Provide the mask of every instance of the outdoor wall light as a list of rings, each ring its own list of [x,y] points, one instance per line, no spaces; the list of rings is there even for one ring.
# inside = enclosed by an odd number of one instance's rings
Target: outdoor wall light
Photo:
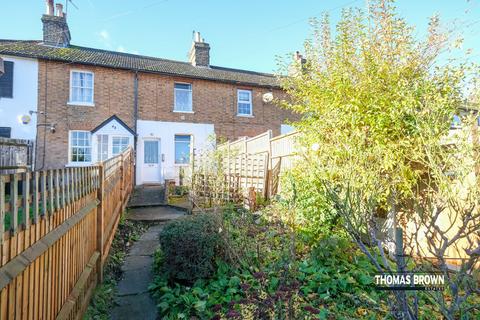
[[[273,94],[272,92],[268,92],[264,94],[263,93],[262,99],[264,103],[268,103],[272,102],[274,97],[273,98]]]

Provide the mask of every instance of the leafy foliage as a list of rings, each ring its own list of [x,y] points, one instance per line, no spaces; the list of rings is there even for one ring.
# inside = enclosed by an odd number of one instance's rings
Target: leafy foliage
[[[335,237],[322,239],[312,252],[308,243],[302,242],[297,243],[296,250],[299,254],[299,259],[294,261],[290,260],[290,241],[288,236],[288,227],[279,220],[270,220],[242,211],[237,212],[231,209],[226,211],[224,224],[234,247],[243,248],[244,252],[237,266],[217,260],[214,266],[216,271],[208,278],[197,280],[190,285],[169,281],[168,275],[161,271],[162,267],[156,267],[158,276],[149,288],[157,300],[160,314],[165,319],[188,319],[195,317],[202,319],[236,318],[241,319],[285,319],[288,315],[294,319],[315,319],[333,316],[347,318],[385,313],[385,306],[378,302],[378,294],[370,286],[372,266],[348,241]],[[161,253],[156,253],[156,264],[160,265],[166,261]]]
[[[214,214],[203,214],[188,216],[169,223],[162,229],[159,236],[161,248],[163,255],[163,271],[172,279],[191,283],[198,279],[209,277],[215,271],[215,260],[224,256],[227,244],[223,241],[221,234],[221,222],[218,216]]]
[[[474,281],[462,282],[454,279],[472,279],[473,266],[478,263],[480,244],[477,239],[480,226],[478,167],[478,134],[469,130],[473,121],[465,121],[465,134],[457,134],[455,139],[451,139],[450,126],[454,116],[469,107],[466,103],[465,87],[475,84],[478,78],[478,67],[463,61],[439,64],[439,56],[449,48],[449,35],[442,32],[438,17],[431,18],[425,40],[418,40],[413,29],[397,13],[392,0],[373,0],[368,12],[352,9],[344,10],[333,35],[328,16],[314,22],[313,39],[305,43],[307,64],[288,63],[291,76],[283,78],[283,86],[292,98],[284,106],[303,115],[303,119],[294,125],[302,132],[302,160],[293,172],[301,193],[297,193],[298,207],[330,225],[332,217],[339,217],[346,231],[380,272],[404,271],[404,259],[398,258],[394,267],[387,258],[386,248],[393,250],[396,240],[381,230],[402,227],[410,247],[408,253],[415,256],[418,268],[422,267],[421,257],[433,256],[449,282],[447,291],[430,294],[437,310],[447,319],[457,318],[472,310],[468,296],[480,294],[478,285],[471,285]],[[392,314],[401,314],[398,318],[416,319],[418,300],[416,295],[393,291],[388,300]],[[447,260],[452,253],[463,258],[457,274],[451,278]],[[314,206],[323,201],[326,209],[318,210]]]

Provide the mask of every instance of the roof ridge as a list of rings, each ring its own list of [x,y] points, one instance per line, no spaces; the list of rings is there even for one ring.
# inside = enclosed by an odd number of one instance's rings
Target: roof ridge
[[[62,48],[52,46],[44,45],[41,40],[20,40],[0,39],[0,53],[14,55],[29,58],[34,58],[95,65],[107,67],[159,73],[196,78],[200,79],[231,82],[240,84],[271,87],[279,87],[277,76],[273,74],[248,70],[216,66],[211,66],[208,68],[195,66],[187,62],[143,55],[89,47],[74,45]]]

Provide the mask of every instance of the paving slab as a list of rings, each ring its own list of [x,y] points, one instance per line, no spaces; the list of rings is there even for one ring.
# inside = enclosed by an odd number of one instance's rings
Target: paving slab
[[[150,256],[138,255],[134,256],[128,255],[126,258],[124,263],[121,268],[123,272],[124,271],[135,270],[144,269],[149,270],[151,266],[152,261],[152,257]]]
[[[152,280],[153,275],[149,267],[146,271],[139,272],[139,270],[129,270],[124,273],[124,278],[119,282],[117,287],[118,291],[118,296],[132,295],[145,293],[148,292],[148,287]]]
[[[152,266],[154,253],[159,244],[158,235],[164,225],[160,223],[151,226],[132,246],[122,266],[123,277],[117,285],[117,296],[115,300],[116,305],[111,312],[111,319],[116,320],[131,319],[152,320],[157,319],[157,311],[156,304],[150,296],[147,288],[153,279]],[[177,218],[183,216],[185,212],[166,207],[136,208],[130,210],[131,212],[142,211],[144,215],[151,215],[155,218],[149,221],[165,221],[157,219],[159,215],[168,220]],[[145,212],[144,209],[152,209]]]
[[[142,294],[126,296],[118,298],[116,301],[117,305],[112,311],[111,318],[114,320],[127,320],[131,319],[152,320],[156,320],[157,318],[156,306],[154,302],[148,293],[142,293]]]
[[[130,220],[141,221],[154,221],[163,222],[171,220],[176,219],[186,214],[184,211],[172,207],[166,206],[154,206],[152,207],[141,207],[131,208],[128,212],[127,218]]]
[[[158,237],[158,232],[154,240],[147,240],[143,241],[140,245],[136,246],[133,247],[130,252],[131,255],[142,256],[152,256],[154,253],[159,244]]]

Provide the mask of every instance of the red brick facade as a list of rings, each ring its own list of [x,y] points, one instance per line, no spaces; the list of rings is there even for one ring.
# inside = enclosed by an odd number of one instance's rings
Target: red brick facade
[[[56,133],[51,133],[42,126],[38,127],[36,166],[40,169],[64,166],[68,161],[68,130],[92,130],[106,119],[115,114],[125,122],[130,128],[134,129],[135,73],[131,71],[118,69],[39,60],[39,74],[38,111],[47,115],[38,114],[38,123],[55,123]],[[214,124],[217,136],[233,139],[243,136],[254,136],[271,128],[275,136],[280,133],[280,125],[288,119],[295,118],[289,111],[283,110],[272,104],[262,102],[262,95],[272,89],[251,86],[247,87],[228,83],[144,73],[138,73],[138,120],[204,123]],[[70,71],[76,69],[87,70],[94,73],[94,107],[68,105],[70,88]],[[174,82],[192,83],[193,114],[173,112],[174,100]],[[253,91],[253,117],[237,117],[237,89],[248,89]],[[273,91],[276,97],[283,96],[283,92],[277,89]]]

